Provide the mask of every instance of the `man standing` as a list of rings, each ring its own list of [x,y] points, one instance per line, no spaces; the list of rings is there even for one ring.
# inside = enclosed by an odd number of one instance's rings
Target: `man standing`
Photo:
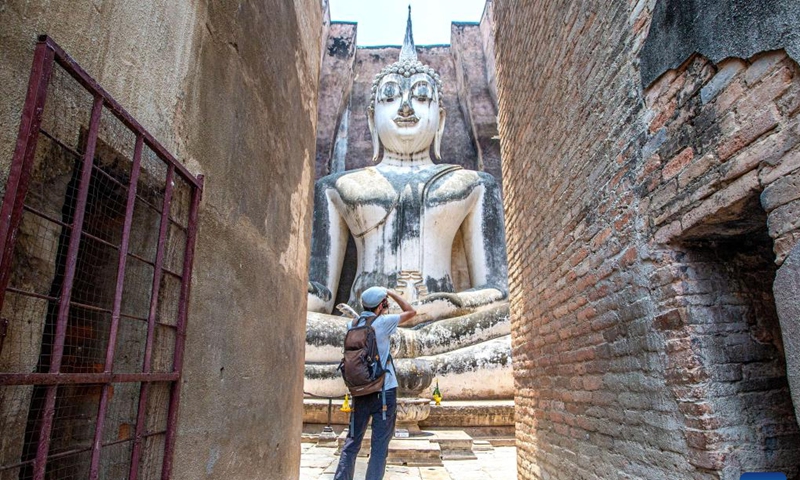
[[[372,327],[375,331],[379,357],[387,370],[384,381],[384,392],[379,392],[353,398],[354,408],[352,414],[351,429],[346,439],[335,475],[334,480],[352,480],[354,476],[355,464],[370,417],[372,418],[372,428],[371,449],[366,476],[366,480],[382,480],[384,475],[389,444],[394,432],[396,413],[397,382],[394,365],[389,361],[390,337],[394,334],[398,326],[410,321],[417,313],[404,298],[382,287],[370,287],[361,294],[361,302],[364,310],[360,317],[349,324],[349,329],[365,323],[370,317],[376,317],[372,323]],[[401,314],[387,314],[389,307],[389,296],[403,309]]]

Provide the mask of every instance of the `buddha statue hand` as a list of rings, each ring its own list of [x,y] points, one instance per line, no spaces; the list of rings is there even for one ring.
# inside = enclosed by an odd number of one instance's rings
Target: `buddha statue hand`
[[[482,307],[493,304],[505,298],[507,294],[496,288],[470,289],[459,293],[441,292],[429,294],[412,303],[417,313],[410,326],[417,325],[426,322],[455,317],[472,313]]]
[[[332,293],[326,286],[314,281],[309,281],[307,290],[308,292],[308,310],[311,311],[325,313],[330,313],[330,304],[332,301]]]

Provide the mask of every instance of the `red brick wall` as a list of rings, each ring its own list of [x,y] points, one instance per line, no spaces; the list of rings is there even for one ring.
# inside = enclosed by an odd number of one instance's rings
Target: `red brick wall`
[[[765,466],[798,476],[799,436],[788,391],[782,339],[771,289],[776,267],[797,242],[800,217],[796,171],[800,164],[798,125],[800,68],[782,52],[765,52],[747,60],[729,59],[716,65],[697,55],[677,69],[666,73],[644,93],[649,136],[662,138],[639,172],[643,190],[642,214],[648,219],[651,244],[672,247],[656,249],[659,310],[654,326],[666,335],[668,350],[667,385],[678,402],[684,417],[690,460],[696,467],[738,474],[735,465],[747,470]]]
[[[797,183],[800,151],[796,148],[800,139],[798,116],[800,109],[800,70],[796,62],[781,51],[762,53],[750,59],[728,59],[716,66],[698,55],[690,59],[678,69],[666,73],[646,91],[646,112],[644,118],[648,123],[648,133],[654,137],[664,133],[666,139],[645,161],[644,173],[650,204],[645,206],[651,215],[657,242],[665,243],[680,236],[698,236],[691,231],[702,230],[704,223],[740,202],[759,194],[761,207],[768,213],[769,234],[774,240],[775,262],[780,265],[790,249],[800,240],[800,190]]]
[[[509,0],[495,4],[499,105],[512,312],[517,411],[518,465],[521,478],[737,478],[741,471],[774,469],[797,477],[800,439],[787,387],[781,338],[771,292],[776,266],[800,239],[800,152],[797,148],[800,77],[797,64],[780,52],[714,64],[696,55],[649,86],[641,85],[637,55],[647,35],[653,2],[526,2]]]

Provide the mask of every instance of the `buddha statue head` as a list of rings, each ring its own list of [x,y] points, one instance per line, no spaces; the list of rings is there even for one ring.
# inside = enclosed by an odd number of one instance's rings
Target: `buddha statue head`
[[[419,155],[427,156],[430,145],[434,144],[434,154],[437,159],[441,158],[440,147],[445,121],[445,110],[441,102],[442,83],[438,74],[429,66],[423,64],[418,60],[413,39],[410,6],[405,39],[398,61],[382,69],[376,76],[372,85],[371,101],[368,111],[368,119],[373,145],[373,160],[378,162],[381,145],[386,152],[402,157],[409,157]]]

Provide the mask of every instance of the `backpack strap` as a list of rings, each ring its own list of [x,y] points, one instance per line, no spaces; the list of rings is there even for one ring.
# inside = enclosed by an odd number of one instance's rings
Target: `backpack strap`
[[[387,406],[386,403],[386,395],[385,382],[384,382],[381,393],[382,401],[382,420],[385,421],[386,419]]]
[[[386,418],[386,413],[387,409],[386,400],[386,389],[385,385],[386,383],[385,380],[382,389],[381,393],[382,399],[382,418],[385,422]],[[388,358],[386,364],[385,370],[388,371],[389,367],[389,363],[391,363],[394,369],[393,358],[390,352]]]
[[[355,434],[355,407],[356,409],[355,400],[355,396],[354,399],[353,405],[354,405],[353,411],[350,412],[349,427],[349,431],[347,436],[351,438],[354,438]]]
[[[358,327],[362,319],[364,319],[366,326],[371,327],[373,322],[379,318],[379,316],[377,316],[373,315],[368,317],[360,316],[354,320],[354,325],[353,323],[351,328],[353,328]]]
[[[366,325],[371,328],[372,328],[372,323],[380,317],[379,315],[375,315],[377,316],[372,316],[367,319],[366,321]],[[376,352],[377,356],[377,359],[380,365],[380,352],[378,351]],[[382,368],[386,368],[382,365],[381,366]],[[377,347],[377,341],[376,343],[376,349]]]

